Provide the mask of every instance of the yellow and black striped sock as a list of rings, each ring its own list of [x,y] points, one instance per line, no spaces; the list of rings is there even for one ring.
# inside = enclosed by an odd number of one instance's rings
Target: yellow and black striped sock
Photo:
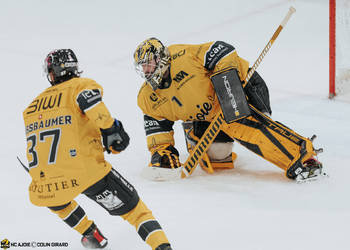
[[[72,200],[66,207],[65,205],[63,209],[57,210],[51,206],[50,210],[56,214],[65,222],[71,227],[77,231],[81,234],[82,234],[91,226],[93,222],[92,220],[88,220],[87,216],[85,212],[79,205],[76,201]]]
[[[135,226],[136,229],[141,238],[149,245],[151,246],[153,250],[154,250],[158,247],[163,244],[170,244],[165,234],[160,225],[153,215],[152,216],[152,211],[148,209],[146,205],[140,199],[136,207],[128,213],[121,216],[123,219],[128,221],[131,225]]]

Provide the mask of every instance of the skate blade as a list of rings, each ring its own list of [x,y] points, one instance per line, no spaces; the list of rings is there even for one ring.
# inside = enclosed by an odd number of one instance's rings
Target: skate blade
[[[296,176],[298,177],[295,179],[298,184],[309,182],[317,181],[325,178],[329,178],[329,175],[328,174],[323,172],[319,175],[313,176],[314,177],[304,178],[300,176]]]
[[[142,170],[141,175],[143,178],[154,181],[166,181],[177,180],[181,179],[181,175],[182,167],[181,167],[174,169],[165,168],[153,167],[147,167]]]

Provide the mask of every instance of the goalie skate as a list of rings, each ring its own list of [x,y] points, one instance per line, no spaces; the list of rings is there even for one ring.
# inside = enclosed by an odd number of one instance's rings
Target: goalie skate
[[[323,170],[323,168],[322,163],[313,158],[311,158],[304,162],[303,167],[295,170],[299,172],[295,179],[297,183],[301,183],[313,181],[317,180],[321,178],[328,177],[328,176]]]

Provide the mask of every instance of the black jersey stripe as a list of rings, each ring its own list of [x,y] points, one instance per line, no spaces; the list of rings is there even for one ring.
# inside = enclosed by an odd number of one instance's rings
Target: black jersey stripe
[[[208,70],[210,71],[214,69],[217,63],[224,57],[236,49],[233,46],[222,41],[215,41],[217,42],[213,43],[206,53],[205,55],[204,62],[204,67]]]
[[[79,93],[78,97],[77,98],[77,102],[81,110],[84,112],[92,107],[102,101],[102,97],[101,93],[99,89],[95,89],[91,90],[86,89]]]
[[[163,230],[158,222],[159,221],[153,220],[148,220],[150,221],[146,221],[141,224],[138,229],[138,233],[143,240],[146,241],[149,236],[154,232],[156,231]]]
[[[85,211],[78,205],[74,211],[64,219],[63,219],[69,226],[73,228],[78,225],[81,220],[82,220],[85,215]]]
[[[166,119],[161,120],[157,120],[147,115],[144,115],[144,126],[146,134],[146,136],[159,133],[165,133],[173,131],[173,126],[174,122]]]

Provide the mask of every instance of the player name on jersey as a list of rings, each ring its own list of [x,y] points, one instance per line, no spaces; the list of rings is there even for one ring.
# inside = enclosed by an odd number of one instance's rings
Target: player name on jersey
[[[63,116],[59,116],[41,121],[34,122],[26,126],[26,134],[35,131],[39,129],[53,127],[51,126],[63,125],[72,124],[72,118],[70,115],[67,115]]]

